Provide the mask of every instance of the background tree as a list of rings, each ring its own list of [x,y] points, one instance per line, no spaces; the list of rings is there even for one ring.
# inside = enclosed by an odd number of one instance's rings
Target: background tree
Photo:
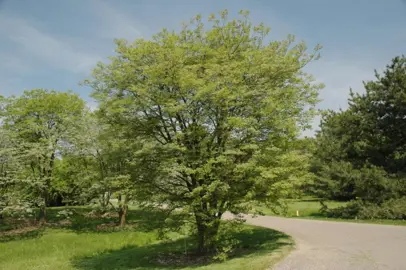
[[[75,144],[70,153],[66,169],[74,174],[78,171],[77,167],[83,169],[72,179],[79,191],[82,190],[81,197],[88,202],[95,199],[98,201],[101,211],[103,212],[116,207],[110,200],[114,197],[118,200],[117,211],[119,215],[119,223],[121,226],[125,225],[128,207],[128,203],[133,199],[134,181],[130,181],[131,175],[136,176],[131,170],[133,170],[134,143],[129,139],[124,138],[119,131],[106,122],[95,113],[85,115],[81,124],[82,128],[80,132],[76,137]],[[61,179],[69,178],[64,172]]]
[[[210,26],[204,26],[199,15],[178,33],[163,30],[150,40],[139,39],[131,44],[123,40],[117,40],[117,56],[112,57],[109,64],[99,64],[94,71],[94,79],[87,82],[94,88],[94,96],[101,102],[101,112],[108,121],[118,126],[127,137],[144,141],[143,148],[137,152],[137,159],[150,168],[149,172],[138,178],[137,185],[149,199],[158,200],[169,209],[181,209],[186,213],[193,213],[198,242],[198,250],[203,253],[214,249],[221,218],[227,210],[236,213],[247,212],[252,202],[258,200],[272,204],[288,193],[299,178],[306,176],[306,156],[300,151],[295,151],[294,142],[302,129],[308,126],[320,87],[312,82],[312,78],[303,72],[302,68],[317,57],[318,47],[309,54],[304,43],[295,44],[292,35],[282,41],[265,42],[269,29],[263,25],[253,26],[249,20],[247,12],[241,12],[242,18],[237,20],[227,20],[227,11],[223,11],[218,18],[212,14],[209,19]]]
[[[24,169],[24,174],[22,177],[26,183],[26,187],[29,191],[35,200],[35,204],[40,208],[40,220],[45,221],[46,217],[46,208],[50,201],[52,194],[51,194],[53,174],[56,159],[63,148],[69,145],[70,139],[76,131],[78,119],[83,116],[84,106],[84,101],[80,99],[78,95],[67,92],[50,91],[42,89],[36,89],[29,91],[25,91],[21,96],[8,98],[4,109],[3,121],[4,127],[10,134],[17,143],[14,147],[18,147],[17,152],[19,161]]]
[[[351,93],[348,110],[336,112],[327,112],[322,119],[321,129],[317,136],[317,144],[313,169],[318,176],[315,187],[316,193],[324,198],[349,200],[358,197],[364,200],[380,204],[387,199],[405,195],[406,189],[405,167],[406,158],[405,154],[406,146],[406,58],[404,56],[394,58],[381,75],[376,72],[376,81],[364,82],[365,93],[361,94]]]
[[[16,183],[17,185],[16,176],[19,168],[15,158],[15,149],[12,142],[11,138],[7,132],[1,125],[0,127],[0,222],[2,222],[3,212],[13,202],[12,198],[13,192],[14,194]]]

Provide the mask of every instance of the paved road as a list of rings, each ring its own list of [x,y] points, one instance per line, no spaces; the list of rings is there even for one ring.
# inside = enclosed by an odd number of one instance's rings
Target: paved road
[[[247,217],[247,221],[252,224],[270,228],[285,232],[293,237],[296,243],[296,250],[291,253],[287,258],[274,267],[278,270],[345,270],[349,269],[354,270],[372,270],[376,269],[383,270],[391,269],[402,270],[406,270],[406,227],[398,226],[377,225],[322,221],[295,219],[290,219],[265,216],[253,218]]]

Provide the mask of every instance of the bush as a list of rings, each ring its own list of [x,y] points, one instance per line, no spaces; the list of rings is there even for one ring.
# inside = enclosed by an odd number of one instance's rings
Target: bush
[[[359,169],[354,168],[349,162],[342,162],[334,161],[327,165],[319,166],[315,173],[316,176],[311,188],[312,194],[319,198],[327,200],[349,201],[358,198],[365,202],[369,202],[376,205],[381,205],[385,202],[391,199],[396,199],[406,195],[406,177],[401,175],[389,174],[382,168],[370,165],[366,165]]]
[[[406,197],[396,199],[391,199],[386,201],[380,205],[365,201],[357,200],[352,201],[345,206],[333,209],[325,209],[324,212],[328,217],[336,218],[351,219],[355,218],[368,220],[377,219],[383,219],[402,220],[406,219]]]
[[[381,168],[372,166],[370,167],[363,167],[360,171],[360,175],[355,181],[355,186],[354,195],[364,201],[379,205],[388,200],[399,197],[400,190],[399,189],[398,182],[394,177],[390,175]]]
[[[406,219],[406,197],[402,197],[404,198],[396,199],[392,199],[388,201],[383,204],[383,208],[385,209],[385,214],[388,219]]]
[[[34,211],[30,206],[29,204],[23,204],[19,205],[16,205],[8,206],[3,209],[2,208],[1,214],[7,217],[22,220],[22,219],[31,218],[35,216],[35,212]]]
[[[345,206],[340,207],[332,209],[325,209],[327,208],[322,209],[323,214],[324,214],[328,217],[335,218],[352,219],[357,217],[359,212],[360,212],[362,206],[360,201],[356,200],[350,202]]]
[[[227,260],[232,253],[241,245],[241,241],[234,236],[240,233],[244,229],[241,222],[234,220],[230,221],[222,222],[218,233],[215,240],[216,252],[214,259],[221,261]]]
[[[74,212],[73,211],[68,209],[64,209],[64,210],[59,211],[56,216],[62,218],[66,219],[70,219],[74,214]]]
[[[347,201],[355,198],[354,191],[355,182],[359,177],[359,171],[353,168],[353,167],[349,162],[339,161],[332,161],[331,163],[318,166],[316,166],[313,169],[316,177],[313,184],[309,188],[311,195],[328,200]]]

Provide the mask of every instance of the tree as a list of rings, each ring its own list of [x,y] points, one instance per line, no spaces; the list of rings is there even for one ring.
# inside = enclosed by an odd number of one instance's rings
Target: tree
[[[9,197],[12,187],[14,186],[15,176],[17,168],[15,160],[12,153],[13,149],[10,138],[5,130],[0,126],[0,223],[2,220],[3,216],[2,214],[4,209],[9,205],[10,201]]]
[[[150,40],[138,39],[132,45],[122,39],[117,41],[117,56],[112,57],[109,64],[99,63],[93,74],[94,78],[86,82],[94,88],[94,97],[100,101],[100,111],[109,122],[119,127],[128,139],[143,141],[143,148],[136,153],[137,160],[146,168],[136,179],[137,186],[145,198],[157,200],[169,209],[181,209],[186,213],[192,212],[198,238],[198,251],[204,253],[214,249],[222,215],[227,211],[235,213],[247,212],[252,202],[256,200],[272,204],[289,192],[298,178],[307,175],[306,155],[295,149],[295,141],[302,129],[307,127],[312,115],[320,85],[314,84],[311,77],[303,72],[302,68],[317,57],[319,46],[309,55],[304,43],[295,44],[292,35],[282,41],[264,42],[269,30],[265,25],[253,26],[249,20],[247,12],[240,12],[242,19],[227,20],[227,11],[222,11],[219,18],[213,15],[209,19],[210,28],[205,27],[200,16],[196,17],[178,33],[163,30]]]
[[[366,94],[352,94],[350,101],[350,106],[352,111],[363,118],[361,129],[364,132],[360,136],[362,140],[359,151],[360,155],[366,157],[366,161],[376,166],[383,167],[387,172],[394,173],[406,173],[406,125],[405,121],[406,117],[406,56],[396,57],[391,62],[381,76],[375,71],[376,77],[376,81],[371,81],[364,83]]]
[[[388,195],[395,197],[406,193],[405,169],[406,161],[406,122],[406,57],[394,57],[391,63],[381,75],[376,72],[376,81],[364,82],[365,93],[358,94],[351,91],[348,109],[337,112],[326,112],[322,119],[321,129],[317,136],[317,144],[313,166],[314,170],[318,176],[316,183],[316,193],[328,199],[341,199],[348,200],[357,197],[379,204],[388,199]]]
[[[120,226],[124,226],[126,222],[126,217],[128,209],[128,204],[133,198],[134,188],[133,181],[129,181],[131,177],[130,168],[134,170],[133,155],[136,144],[130,140],[123,138],[119,131],[107,123],[103,122],[103,118],[99,117],[96,112],[85,116],[81,124],[82,128],[76,137],[75,146],[71,150],[66,168],[72,174],[78,175],[73,180],[82,192],[82,197],[88,200],[97,199],[99,203],[100,208],[103,212],[110,208],[116,208],[111,202],[111,197],[116,196],[118,200],[118,208],[116,209],[119,215],[119,222]],[[69,178],[65,173],[61,178]],[[82,168],[78,174],[77,169],[77,168]],[[134,173],[132,177],[137,177]]]
[[[23,214],[31,210],[29,207],[30,205],[25,194],[21,192],[22,186],[20,179],[22,169],[18,155],[17,141],[12,137],[9,131],[5,129],[2,123],[2,118],[4,111],[5,99],[0,96],[0,222],[2,222],[3,216],[4,213],[19,212],[18,214]]]
[[[59,157],[62,149],[69,146],[70,139],[76,131],[78,119],[83,116],[84,108],[84,101],[80,99],[78,95],[73,94],[69,92],[58,92],[53,90],[35,89],[30,91],[26,91],[19,97],[11,97],[6,100],[6,104],[4,109],[3,120],[4,127],[18,144],[17,147],[18,160],[24,169],[24,174],[21,180],[28,184],[25,188],[28,189],[35,199],[35,203],[40,207],[40,221],[46,221],[46,209],[52,194],[50,193],[55,163],[55,159]]]

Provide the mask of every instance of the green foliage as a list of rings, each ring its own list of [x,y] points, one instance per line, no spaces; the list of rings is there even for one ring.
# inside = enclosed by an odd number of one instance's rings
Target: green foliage
[[[390,199],[379,205],[378,204],[360,200],[356,200],[349,202],[347,206],[333,209],[328,209],[326,212],[327,216],[335,218],[353,219],[355,218],[367,220],[381,219],[400,220],[406,220],[406,198],[403,197],[398,199]]]
[[[14,176],[17,171],[16,165],[11,145],[10,137],[8,133],[0,125],[0,222],[1,220],[2,212],[11,202],[11,189],[15,184],[14,180]]]
[[[245,229],[240,222],[233,220],[231,221],[223,222],[217,234],[214,239],[216,248],[216,253],[214,259],[218,260],[223,261],[227,260],[233,253],[239,247],[243,244],[241,239],[236,238],[235,235],[239,234]]]
[[[92,162],[90,158],[69,153],[64,155],[61,159],[55,160],[54,176],[51,183],[53,194],[58,194],[62,199],[62,203],[66,205],[81,205],[88,204],[90,200],[86,195],[91,185],[92,179],[92,168],[89,166]]]
[[[392,198],[397,198],[402,190],[399,180],[404,182],[404,179],[399,179],[390,175],[382,169],[374,166],[369,168],[365,167],[360,170],[360,174],[358,179],[356,180],[355,185],[354,195],[358,198],[362,198],[362,200],[375,204],[379,205],[383,203],[383,202]]]
[[[322,213],[331,218],[332,218],[352,219],[356,218],[361,209],[363,204],[364,204],[362,201],[358,200],[354,200],[349,202],[348,201],[347,205],[339,207],[332,209],[327,209],[329,208],[322,209]]]
[[[333,200],[344,201],[350,200],[354,198],[354,191],[356,180],[359,179],[359,171],[354,169],[351,163],[343,161],[335,161],[335,160],[328,163],[319,165],[317,168],[313,168],[316,172],[317,177],[311,185],[310,192],[316,196],[316,197]]]
[[[406,197],[401,197],[403,198],[395,199],[391,199],[387,201],[384,202],[382,208],[383,208],[385,213],[381,214],[381,218],[396,219],[402,220],[406,220]]]
[[[406,195],[406,183],[405,179],[406,158],[404,154],[406,149],[406,128],[404,119],[406,119],[406,57],[395,57],[382,75],[376,73],[376,80],[364,83],[366,92],[362,94],[351,93],[348,110],[336,112],[325,112],[322,119],[321,130],[317,135],[315,154],[312,168],[316,175],[313,193],[320,197],[328,199],[349,200],[358,197],[364,201],[376,204],[380,204],[389,199]]]
[[[2,127],[7,131],[12,143],[8,148],[19,167],[15,167],[14,170],[19,172],[14,173],[12,181],[17,182],[22,190],[20,190],[32,204],[41,208],[40,218],[45,219],[46,207],[48,205],[52,195],[51,183],[53,179],[53,174],[55,161],[61,154],[64,150],[70,146],[71,139],[78,129],[77,122],[82,117],[84,108],[84,103],[77,95],[67,92],[63,92],[49,91],[41,89],[35,89],[31,91],[26,91],[19,97],[13,97],[3,100],[2,123]]]
[[[204,25],[200,16],[196,17],[178,33],[164,30],[157,34],[150,40],[139,39],[131,44],[123,40],[117,40],[117,53],[108,64],[100,63],[93,73],[93,79],[86,82],[95,89],[93,94],[100,102],[100,114],[129,140],[134,139],[143,142],[143,146],[136,154],[136,160],[149,167],[139,174],[136,181],[142,198],[160,203],[171,209],[180,208],[186,213],[193,213],[200,244],[199,249],[204,252],[212,248],[219,228],[222,214],[227,211],[238,213],[248,211],[255,199],[272,204],[277,203],[280,197],[289,195],[298,181],[307,177],[307,155],[296,149],[295,141],[301,130],[307,127],[314,112],[313,108],[317,101],[317,93],[321,86],[314,83],[312,77],[304,73],[302,68],[318,56],[319,47],[309,54],[304,43],[295,44],[292,35],[285,40],[264,43],[269,29],[262,24],[257,26],[252,25],[248,17],[248,12],[241,12],[241,19],[228,20],[227,11],[222,11],[219,17],[212,15],[208,20],[208,25]]]

